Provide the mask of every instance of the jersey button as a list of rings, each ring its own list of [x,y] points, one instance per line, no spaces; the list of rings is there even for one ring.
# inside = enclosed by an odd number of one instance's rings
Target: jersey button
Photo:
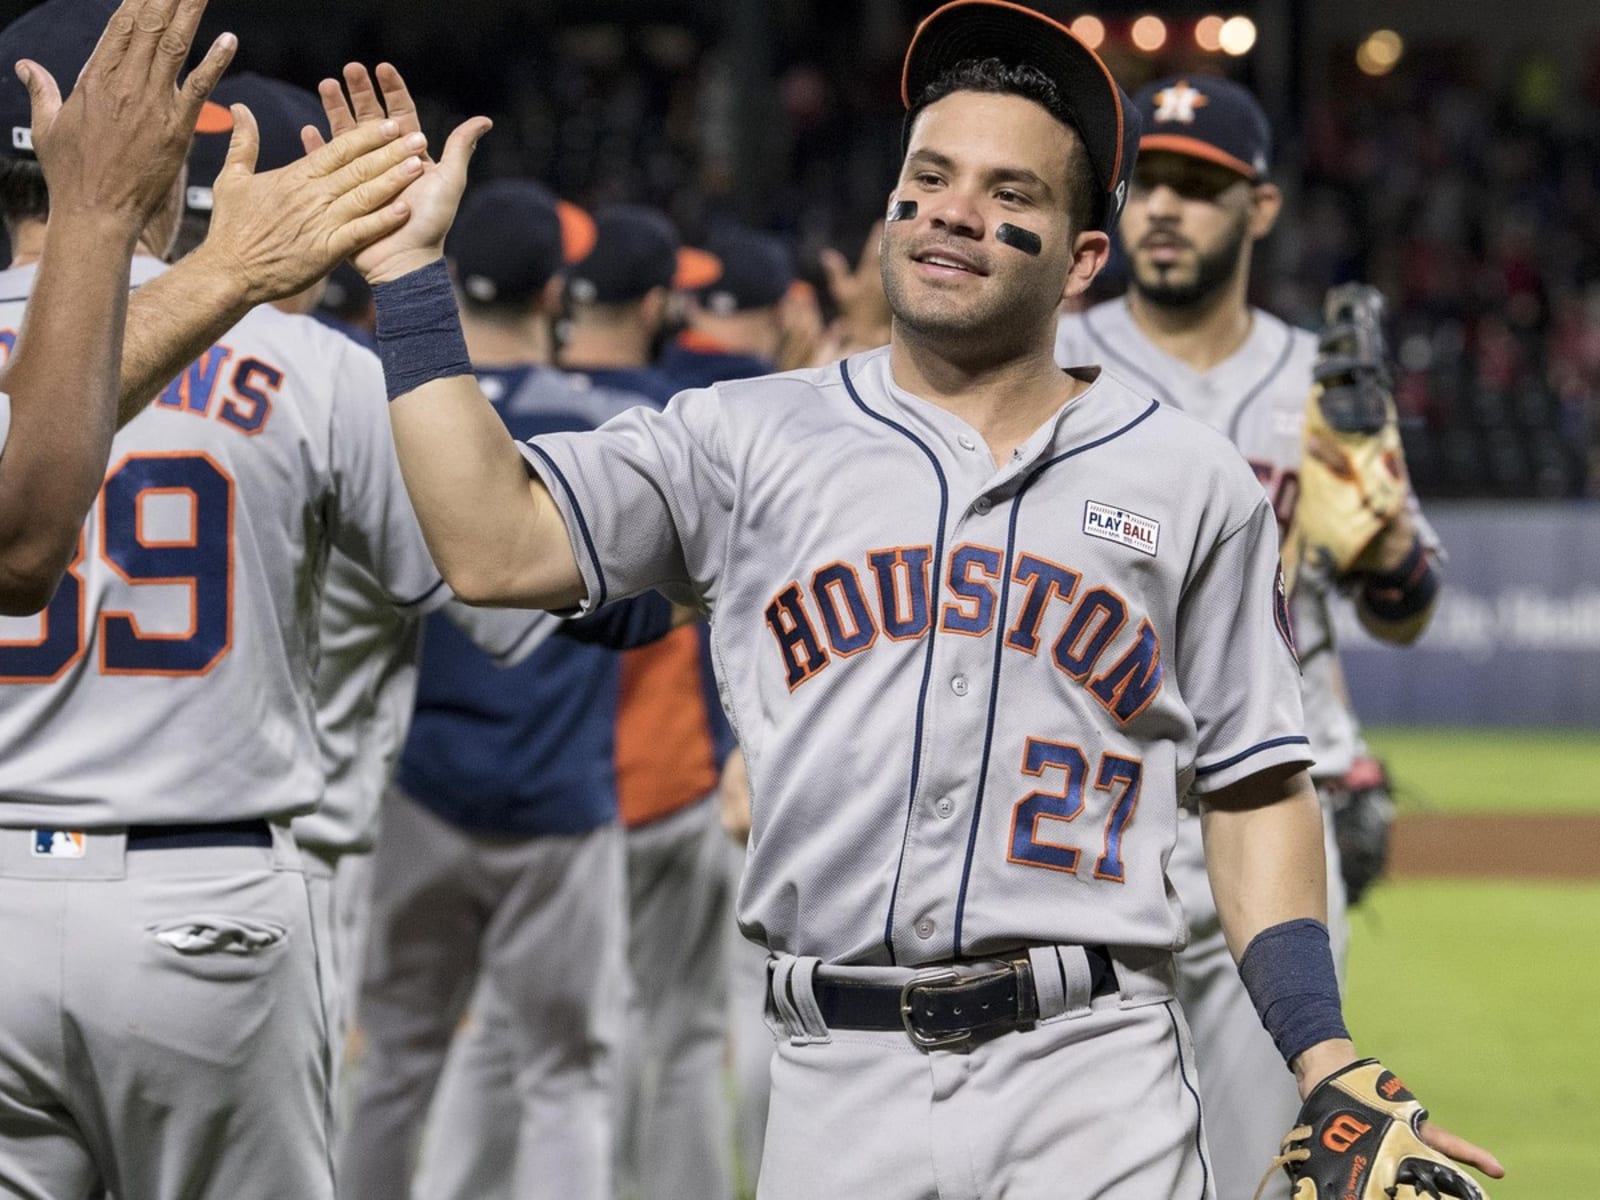
[[[952,816],[955,810],[955,806],[953,801],[949,796],[939,798],[935,805],[935,810],[938,816],[947,819]]]
[[[967,678],[963,675],[958,674],[951,679],[950,686],[953,693],[958,696],[967,696],[969,689],[969,684]]]
[[[915,924],[915,932],[920,939],[925,940],[930,939],[934,934],[936,930],[935,922],[929,918],[924,918]]]
[[[957,439],[962,448],[968,451],[974,451],[978,448],[975,439],[966,434],[960,434]]]
[[[974,502],[973,507],[976,512],[981,515],[989,513],[992,508],[992,501],[986,496],[980,496]]]

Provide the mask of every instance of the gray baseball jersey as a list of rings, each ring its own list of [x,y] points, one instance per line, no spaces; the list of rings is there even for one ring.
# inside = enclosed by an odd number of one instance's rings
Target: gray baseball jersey
[[[311,320],[258,308],[208,351],[115,438],[105,488],[86,522],[80,553],[44,615],[0,622],[0,733],[8,750],[0,761],[0,822],[81,829],[130,824],[283,817],[311,810],[323,792],[312,684],[324,566],[334,546],[373,573],[391,603],[418,613],[449,597],[428,555],[395,462],[378,360],[349,339]],[[32,268],[0,274],[0,296],[24,296]],[[23,302],[0,303],[0,329],[15,329]],[[143,258],[133,267],[136,284],[161,268]]]
[[[1201,372],[1158,348],[1138,329],[1124,300],[1116,299],[1060,321],[1058,328],[1056,360],[1063,366],[1098,361],[1123,374],[1137,389],[1192,415],[1226,435],[1246,458],[1270,497],[1282,530],[1288,527],[1296,505],[1306,405],[1317,348],[1316,337],[1256,308],[1250,333],[1238,351],[1208,371]],[[1332,622],[1328,605],[1338,602],[1337,594],[1308,577],[1291,598],[1295,632],[1301,653],[1306,727],[1316,762],[1312,772],[1319,776],[1340,776],[1348,769],[1359,736],[1355,720],[1336,682],[1339,667],[1332,653]]]
[[[1246,464],[1223,437],[1104,372],[998,467],[970,425],[894,385],[885,348],[822,368],[684,392],[662,413],[634,410],[593,433],[536,437],[523,451],[564,514],[592,606],[655,587],[710,609],[719,687],[751,769],[754,831],[739,903],[741,926],[772,949],[844,964],[913,964],[987,953],[1029,942],[1177,948],[1185,923],[1164,877],[1181,795],[1220,788],[1273,765],[1308,763],[1271,508]]]

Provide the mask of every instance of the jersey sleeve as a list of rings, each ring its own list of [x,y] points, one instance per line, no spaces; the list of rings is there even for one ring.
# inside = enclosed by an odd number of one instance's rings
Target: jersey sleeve
[[[1180,604],[1177,660],[1182,693],[1196,721],[1197,739],[1192,792],[1203,793],[1219,790],[1267,768],[1292,764],[1306,767],[1312,762],[1302,714],[1300,676],[1280,566],[1276,518],[1264,495],[1241,524],[1218,540],[1191,579]]]
[[[392,436],[381,367],[376,356],[357,344],[341,339],[332,416],[331,459],[336,495],[330,519],[334,544],[354,561],[370,570],[396,608],[416,614],[428,613],[451,597],[430,556],[402,478]]]
[[[732,529],[733,490],[720,393],[715,388],[682,392],[661,412],[640,405],[591,432],[542,435],[520,445],[531,472],[544,483],[560,508],[586,587],[586,597],[577,612],[590,613],[612,601],[655,589],[682,603],[705,606],[720,576]]]
[[[442,606],[443,615],[470,641],[502,667],[515,666],[526,658],[562,626],[561,618],[540,610],[470,606],[452,598]]]

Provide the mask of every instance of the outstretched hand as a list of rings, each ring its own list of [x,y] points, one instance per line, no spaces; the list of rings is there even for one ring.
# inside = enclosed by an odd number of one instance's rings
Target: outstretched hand
[[[203,106],[234,55],[238,41],[230,32],[218,36],[197,68],[178,86],[179,76],[208,0],[123,0],[113,15],[65,103],[57,80],[39,63],[22,58],[15,68],[30,97],[32,142],[57,212],[91,212],[123,222],[135,237],[168,195],[183,162]]]
[[[1490,1151],[1454,1134],[1431,1121],[1424,1120],[1418,1130],[1418,1136],[1433,1149],[1455,1161],[1474,1168],[1493,1179],[1503,1178],[1505,1174],[1504,1168]]]
[[[255,173],[260,133],[248,107],[233,105],[234,130],[225,163],[214,184],[214,207],[207,239],[197,251],[241,284],[251,306],[295,294],[330,272],[338,262],[398,230],[412,213],[402,194],[422,174],[426,140],[420,132],[405,133],[398,121],[380,120],[347,130],[301,159],[274,171]]]
[[[493,126],[488,117],[471,117],[453,130],[437,160],[424,153],[420,171],[400,196],[410,213],[405,225],[351,256],[353,264],[370,284],[393,280],[442,257],[444,241],[466,185],[468,162],[478,142]],[[421,132],[416,106],[398,70],[387,62],[376,67],[376,85],[364,66],[353,63],[345,66],[342,81],[324,79],[318,89],[334,137],[392,119],[404,133]],[[324,142],[317,131],[308,126],[301,135],[308,153],[317,150]]]

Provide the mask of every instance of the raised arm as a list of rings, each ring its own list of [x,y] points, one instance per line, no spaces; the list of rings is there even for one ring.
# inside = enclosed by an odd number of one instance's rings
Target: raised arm
[[[390,411],[402,473],[436,565],[457,595],[469,603],[566,609],[584,599],[585,588],[561,514],[543,485],[530,477],[520,453],[472,375],[454,298],[443,263],[443,243],[466,184],[468,159],[491,123],[475,117],[453,131],[437,161],[430,160],[402,197],[412,213],[405,226],[355,255],[353,262],[374,287],[380,348],[392,403]],[[319,88],[335,136],[387,119],[399,121],[408,132],[418,129],[415,106],[398,71],[386,63],[377,68],[377,88],[364,68],[353,64],[344,70],[345,89],[330,79]],[[308,135],[308,148],[321,140]]]
[[[215,206],[207,238],[191,255],[138,289],[129,303],[127,344],[121,374],[118,426],[131,421],[168,382],[255,306],[299,292],[359,248],[395,230],[410,212],[399,195],[421,171],[425,140],[419,131],[407,135],[396,121],[373,122],[351,130],[298,161],[275,171],[254,174],[259,134],[253,117],[244,105],[234,105],[234,130],[225,164],[214,185]]]
[[[16,72],[28,91],[32,108],[32,143],[50,194],[50,215],[38,272],[19,339],[0,382],[10,401],[10,427],[0,461],[0,612],[25,615],[45,607],[75,551],[83,521],[104,477],[113,430],[131,257],[139,234],[173,187],[201,107],[235,50],[236,39],[224,33],[179,89],[176,82],[206,0],[126,0],[115,12],[65,104],[56,80],[38,62],[20,61]]]

